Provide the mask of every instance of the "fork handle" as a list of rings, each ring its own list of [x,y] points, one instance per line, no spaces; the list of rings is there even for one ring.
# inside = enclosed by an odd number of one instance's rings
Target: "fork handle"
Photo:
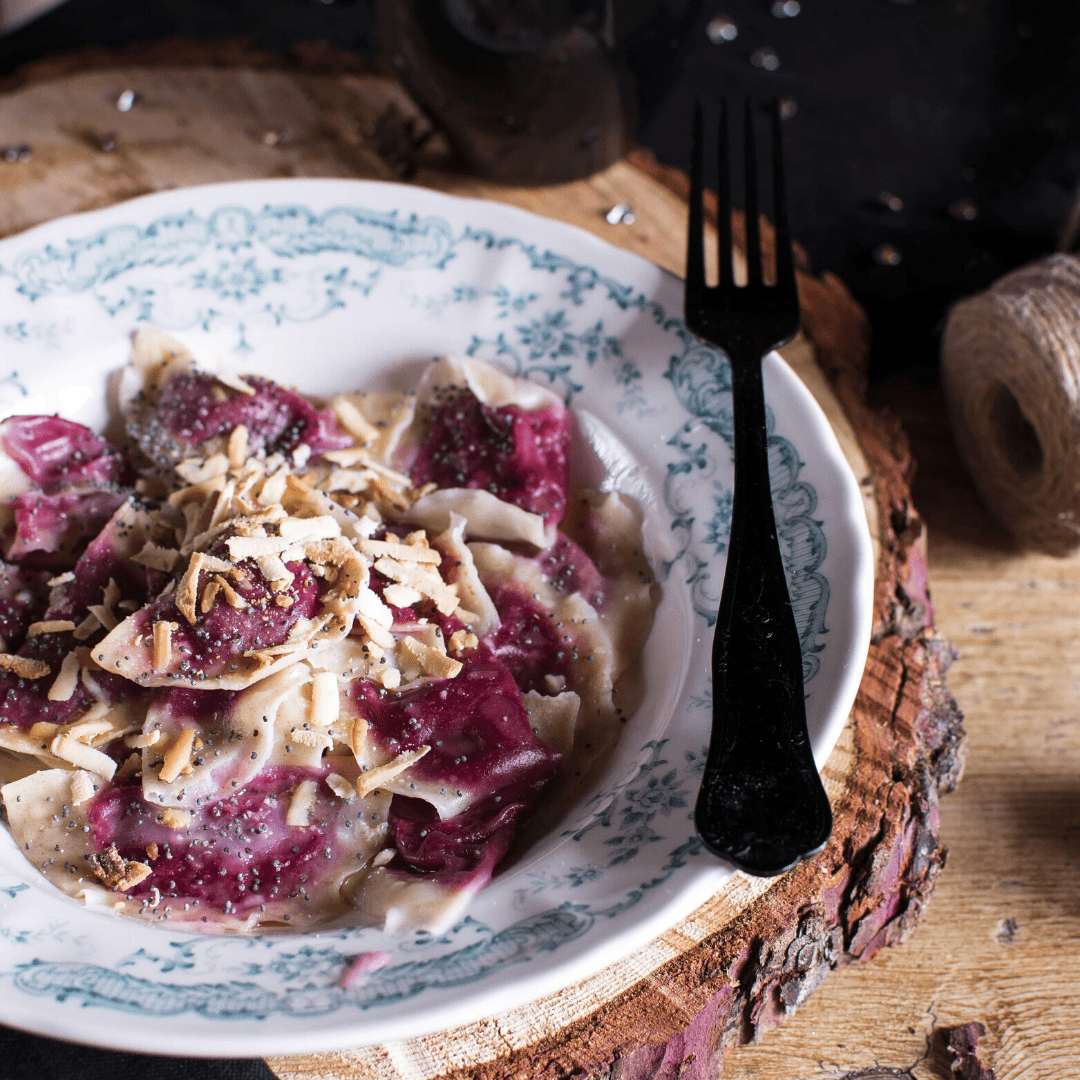
[[[761,358],[766,349],[745,340],[729,348],[733,390],[735,479],[727,565],[712,651],[713,720],[710,747],[695,811],[696,826],[707,848],[757,877],[778,874],[824,846],[832,829],[832,810],[813,759],[806,717],[801,648],[778,542],[770,488],[766,419]]]

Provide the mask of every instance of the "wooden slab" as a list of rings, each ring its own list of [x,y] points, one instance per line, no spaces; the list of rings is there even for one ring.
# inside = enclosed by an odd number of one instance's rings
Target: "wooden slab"
[[[923,526],[910,501],[907,446],[897,425],[870,411],[862,401],[868,334],[865,318],[839,281],[799,276],[806,334],[785,351],[829,416],[863,488],[878,553],[874,639],[858,701],[824,773],[837,818],[833,839],[823,854],[773,882],[738,878],[729,889],[645,949],[585,982],[520,1010],[436,1036],[346,1053],[273,1059],[274,1070],[285,1077],[532,1077],[588,1075],[715,1077],[727,1049],[756,1038],[802,1005],[830,970],[871,956],[903,938],[918,920],[944,860],[938,840],[938,792],[956,784],[962,758],[962,732],[943,677],[953,652],[935,634],[928,600]],[[513,189],[481,184],[456,171],[447,148],[392,80],[356,72],[316,73],[294,67],[101,66],[85,71],[75,64],[22,80],[0,99],[0,128],[7,143],[29,145],[30,161],[0,166],[0,236],[64,214],[173,186],[263,176],[347,176],[409,180],[458,194],[499,199],[567,220],[679,273],[684,242],[683,178],[639,154],[588,180],[544,189]],[[609,226],[603,212],[619,201],[634,207],[635,224]],[[120,114],[114,103],[126,88],[140,95],[135,110]]]

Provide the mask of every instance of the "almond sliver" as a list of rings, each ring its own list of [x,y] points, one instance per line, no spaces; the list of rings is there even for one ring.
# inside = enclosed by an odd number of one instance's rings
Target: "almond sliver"
[[[369,539],[361,540],[358,547],[361,552],[370,556],[374,559],[385,556],[403,563],[413,562],[438,565],[442,562],[442,556],[436,549],[416,544],[398,543]]]
[[[443,678],[455,678],[462,668],[462,663],[448,656],[443,652],[427,645],[411,637],[403,637],[399,644],[419,665],[423,674]]]
[[[180,776],[183,770],[190,762],[197,730],[192,727],[184,727],[174,739],[165,754],[158,778],[164,783],[171,784]]]
[[[49,689],[46,697],[51,701],[65,701],[70,700],[78,684],[79,666],[77,652],[71,651],[64,656],[59,673]]]
[[[294,792],[287,812],[286,823],[291,827],[307,827],[309,823],[309,812],[314,807],[317,791],[317,783],[313,780],[305,780],[300,783]]]
[[[69,631],[75,630],[75,623],[71,620],[46,620],[37,622],[31,623],[27,632],[27,637],[35,637],[45,634]]]
[[[413,751],[403,752],[387,763],[361,772],[356,781],[357,794],[361,797],[366,796],[419,760],[429,752],[430,746],[424,745]]]
[[[163,547],[151,541],[147,541],[142,550],[133,557],[132,561],[149,568],[168,573],[172,573],[181,555],[177,550]]]
[[[316,672],[312,680],[309,719],[313,727],[328,728],[338,720],[340,704],[337,675],[333,671]]]
[[[69,733],[62,733],[55,737],[50,746],[51,752],[57,757],[87,771],[101,776],[107,780],[111,780],[116,770],[116,762],[103,752],[92,748],[81,742]]]

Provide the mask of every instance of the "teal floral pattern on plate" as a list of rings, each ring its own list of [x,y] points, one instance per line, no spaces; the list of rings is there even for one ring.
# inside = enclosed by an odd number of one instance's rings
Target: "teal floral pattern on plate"
[[[225,185],[167,193],[48,225],[0,244],[0,413],[56,411],[101,427],[105,375],[124,361],[126,336],[142,322],[177,332],[196,352],[238,370],[255,368],[317,394],[399,377],[400,362],[451,351],[473,354],[555,389],[580,413],[582,432],[612,485],[639,499],[646,512],[646,543],[664,595],[645,660],[646,697],[590,796],[477,899],[468,916],[447,934],[391,936],[371,928],[340,926],[309,934],[230,939],[176,933],[87,911],[39,886],[5,833],[0,839],[0,1020],[91,1042],[188,1053],[296,1052],[400,1038],[492,1014],[581,979],[673,924],[723,885],[730,873],[702,851],[691,822],[709,717],[708,643],[722,579],[731,508],[730,382],[726,357],[692,337],[680,319],[681,285],[658,269],[575,230],[504,207],[388,185],[335,181],[294,181]],[[855,486],[819,411],[779,359],[766,362],[773,499],[802,646],[815,751],[823,761],[847,715],[868,635],[869,548]],[[391,962],[348,991],[337,980],[356,954],[375,949],[390,951]],[[117,1012],[138,1016],[137,1030],[116,1032],[104,1018]],[[184,1016],[188,1037],[179,1040],[166,1018]]]

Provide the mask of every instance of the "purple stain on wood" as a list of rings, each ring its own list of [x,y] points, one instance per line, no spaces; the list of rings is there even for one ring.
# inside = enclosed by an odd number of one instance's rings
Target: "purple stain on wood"
[[[953,1076],[960,1080],[995,1080],[994,1070],[984,1063],[978,1042],[987,1033],[984,1024],[972,1021],[944,1029],[946,1050],[949,1056],[949,1065]]]

